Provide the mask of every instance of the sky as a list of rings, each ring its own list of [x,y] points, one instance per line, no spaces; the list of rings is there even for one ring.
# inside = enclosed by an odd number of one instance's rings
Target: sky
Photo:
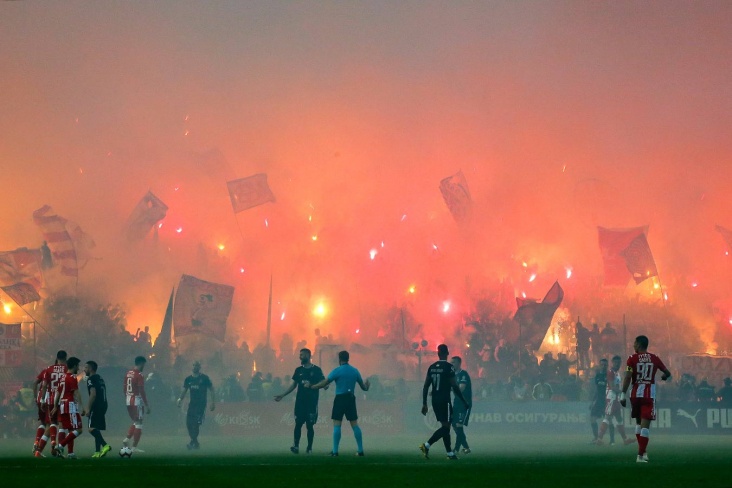
[[[228,333],[255,342],[263,340],[270,275],[273,281],[273,336],[289,333],[313,341],[315,328],[356,342],[356,330],[377,341],[380,328],[367,318],[389,307],[408,308],[431,341],[446,340],[444,330],[473,309],[476,297],[494,292],[498,283],[508,283],[516,296],[542,297],[556,279],[564,286],[566,312],[600,321],[617,320],[623,307],[611,318],[599,317],[602,273],[596,226],[619,228],[649,225],[648,237],[669,302],[706,337],[719,325],[719,313],[732,315],[729,256],[715,224],[731,227],[732,139],[732,6],[727,2],[222,2],[14,2],[0,2],[0,178],[0,250],[39,246],[42,240],[31,213],[47,203],[94,238],[93,257],[80,272],[79,293],[107,303],[126,303],[130,331],[147,324],[156,335],[171,290],[183,273],[236,287]],[[170,207],[156,242],[128,243],[123,237],[126,218],[149,189]],[[225,181],[265,172],[277,201],[234,215]],[[456,224],[439,193],[439,180],[460,171],[466,176],[473,200],[473,221],[467,226]],[[325,318],[310,313],[321,302],[327,310]],[[629,284],[628,297],[648,291]]]

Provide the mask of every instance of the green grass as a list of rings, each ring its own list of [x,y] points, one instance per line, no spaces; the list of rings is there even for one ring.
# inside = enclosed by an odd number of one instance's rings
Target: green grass
[[[0,440],[0,463],[4,486],[90,485],[103,487],[138,486],[211,488],[222,486],[290,486],[304,484],[311,487],[345,486],[349,488],[364,486],[375,488],[390,486],[424,487],[437,485],[466,486],[598,487],[632,483],[641,477],[654,487],[732,487],[732,477],[729,462],[732,457],[732,436],[675,437],[660,435],[652,438],[649,448],[650,464],[635,464],[636,446],[590,446],[585,438],[566,436],[536,438],[525,434],[517,437],[487,437],[470,439],[473,453],[455,461],[445,459],[443,445],[433,446],[430,460],[423,459],[416,447],[423,439],[407,436],[373,438],[365,437],[366,457],[356,458],[354,441],[346,427],[341,445],[341,455],[337,458],[329,458],[330,439],[322,435],[316,438],[315,455],[289,454],[290,439],[282,437],[262,438],[201,437],[202,450],[190,452],[185,449],[186,438],[144,436],[140,446],[148,452],[121,460],[117,454],[119,439],[114,439],[116,447],[106,459],[90,460],[92,439],[86,432],[77,444],[78,460],[38,459],[30,457],[30,441]]]

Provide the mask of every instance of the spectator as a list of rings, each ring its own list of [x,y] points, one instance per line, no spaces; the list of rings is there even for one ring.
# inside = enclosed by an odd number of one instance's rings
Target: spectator
[[[718,399],[722,406],[732,406],[732,380],[729,376],[723,379],[724,385],[717,393]]]
[[[578,369],[588,369],[590,366],[589,352],[590,346],[590,331],[583,326],[581,322],[578,321],[576,325],[576,346],[578,365]]]
[[[602,345],[602,339],[598,324],[593,322],[593,327],[590,333],[590,340],[592,352],[594,363],[598,363],[602,357],[604,353]]]
[[[707,378],[703,378],[697,387],[696,390],[697,401],[702,402],[712,402],[716,400],[715,390],[713,386],[708,383]]]
[[[550,384],[546,381],[544,377],[540,375],[537,384],[533,386],[532,394],[532,398],[537,401],[548,401],[552,398],[553,394],[553,390]]]
[[[264,397],[263,380],[262,373],[258,371],[253,375],[250,383],[247,388],[247,395],[250,401],[255,402],[259,402],[263,401]]]

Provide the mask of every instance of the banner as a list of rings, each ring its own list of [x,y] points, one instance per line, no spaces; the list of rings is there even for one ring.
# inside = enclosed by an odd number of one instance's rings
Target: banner
[[[276,202],[275,197],[269,187],[266,174],[261,173],[248,177],[227,182],[227,185],[233,209],[235,213],[270,202]]]
[[[534,351],[538,350],[545,337],[555,312],[561,304],[565,293],[557,281],[556,281],[541,302],[531,299],[516,298],[518,308],[514,317],[514,321],[518,323],[521,328],[520,334],[523,344],[519,344],[519,348],[529,343]],[[511,342],[515,342],[519,339],[519,335],[518,331],[514,331],[514,335]]]
[[[732,356],[715,356],[704,354],[690,354],[682,357],[679,369],[681,372],[693,375],[698,381],[705,377],[709,383],[719,388],[723,385],[724,378],[732,377]]]
[[[234,287],[226,285],[204,281],[189,275],[183,275],[181,279],[176,293],[173,314],[174,336],[179,337],[191,334],[203,334],[214,337],[223,343],[225,337],[226,321],[231,309]]]
[[[152,192],[148,191],[146,195],[141,199],[133,210],[127,222],[126,237],[128,241],[143,240],[150,231],[155,225],[166,217],[168,206],[155,196]]]
[[[283,402],[275,403],[269,397],[266,402],[218,403],[214,412],[210,413],[208,418],[219,427],[221,434],[234,436],[249,435],[291,435],[295,422],[293,402]],[[367,435],[387,435],[404,432],[405,428],[403,407],[401,403],[364,401],[357,399],[358,423]],[[315,431],[325,435],[332,433],[333,424],[330,417],[333,399],[331,395],[320,395],[318,420],[314,427]]]
[[[598,226],[598,235],[599,245],[602,255],[604,274],[604,286],[619,286],[624,287],[628,284],[629,274],[628,260],[622,254],[631,244],[638,237],[647,233],[648,226],[625,229],[609,229]]]
[[[22,362],[21,339],[21,324],[0,324],[0,367],[14,367],[21,366]]]
[[[628,247],[619,254],[626,260],[626,267],[633,277],[634,281],[638,284],[651,277],[659,275],[645,234],[641,234],[631,241]]]
[[[445,178],[440,181],[440,190],[444,200],[454,219],[459,223],[464,223],[469,219],[472,206],[472,200],[465,176],[460,171],[454,175]]]
[[[33,286],[27,283],[17,283],[17,284],[9,286],[0,287],[4,292],[20,306],[24,305],[28,303],[40,300],[41,297]]]
[[[0,252],[0,286],[11,286],[20,283],[26,283],[32,286],[37,292],[41,287],[41,268],[42,254],[40,249],[19,248],[13,251],[4,252]]]

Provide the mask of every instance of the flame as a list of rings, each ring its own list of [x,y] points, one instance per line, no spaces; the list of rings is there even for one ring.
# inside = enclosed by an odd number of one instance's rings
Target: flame
[[[416,286],[415,285],[411,285],[408,289],[408,290],[410,294],[414,294],[416,290]]]
[[[374,248],[369,251],[370,259],[373,261],[378,253],[378,251]]]
[[[567,267],[566,270],[566,277],[567,279],[571,278],[573,270],[569,267]]]
[[[316,241],[318,240],[318,236],[316,235],[312,235],[311,237],[312,241]]]
[[[10,314],[12,311],[11,305],[7,303],[4,303],[3,306],[4,311],[6,314]]]
[[[320,302],[314,307],[313,311],[313,315],[314,315],[321,318],[325,316],[327,313],[327,309],[324,303]]]
[[[536,273],[534,273],[530,276],[529,281],[529,282],[533,282],[536,278]]]
[[[183,229],[182,227],[178,227],[176,230],[177,233],[182,233]]]
[[[224,244],[220,244],[217,246],[219,250],[223,251],[225,249],[225,245]]]

